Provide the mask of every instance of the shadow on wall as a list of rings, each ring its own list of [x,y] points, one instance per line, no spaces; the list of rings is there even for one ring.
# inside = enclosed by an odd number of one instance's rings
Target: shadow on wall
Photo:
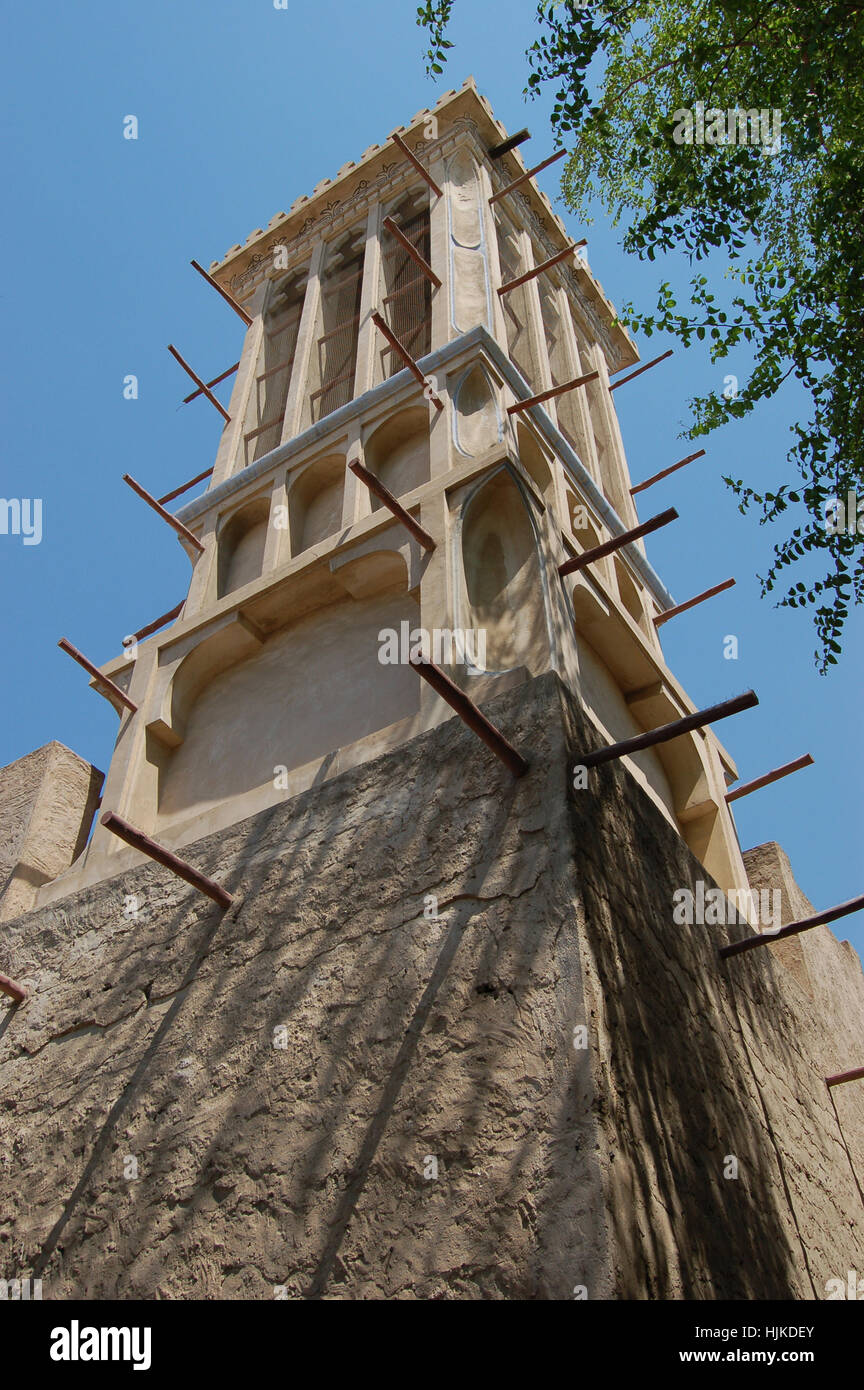
[[[716,1175],[715,1157],[734,1146],[759,1178],[763,1141],[748,1082],[699,972],[659,951],[653,930],[679,873],[699,874],[698,867],[631,781],[582,800],[569,838],[559,682],[549,675],[491,703],[490,717],[535,758],[531,775],[514,783],[458,720],[194,847],[194,861],[239,895],[223,917],[155,866],[143,866],[64,908],[86,918],[97,947],[68,956],[58,933],[37,932],[52,1032],[27,1058],[28,1082],[15,1104],[21,1152],[0,1183],[29,1193],[17,1212],[16,1253],[50,1283],[52,1296],[272,1299],[277,1285],[291,1297],[567,1298],[582,1283],[593,1297],[794,1297],[793,1259],[774,1185],[737,1184],[733,1198]],[[596,1040],[601,1023],[610,1084],[597,1096],[569,1035],[583,1017]],[[598,1119],[619,1139],[605,1212],[595,1157]],[[621,1263],[617,1291],[608,1286],[604,1226],[611,1219]],[[586,970],[603,990],[593,1019],[580,993]],[[99,1027],[73,1027],[91,1015],[93,979],[114,985],[99,996]],[[146,1182],[121,1180],[123,1154],[139,1155]],[[141,894],[140,922],[124,922],[119,905],[132,890]],[[581,896],[587,921],[585,960],[575,919]],[[429,893],[437,895],[438,919],[423,916]],[[430,1155],[439,1165],[434,1181],[423,1175]],[[55,1105],[43,1102],[50,1071]]]
[[[380,629],[398,627],[403,619],[416,626],[420,608],[407,597],[400,595],[346,601],[322,609],[269,639],[258,654],[215,677],[199,694],[187,716],[185,740],[160,771],[159,822],[160,826],[273,781],[276,765],[291,770],[350,744],[419,711],[418,677],[409,666],[382,666],[378,661]]]
[[[470,625],[486,632],[486,670],[498,671],[524,665],[535,675],[549,664],[549,645],[536,533],[522,492],[509,469],[502,468],[472,494],[464,509],[462,523],[462,557],[466,595],[470,614]]]
[[[718,928],[672,924],[673,890],[711,879],[624,770],[616,765],[571,797],[576,869],[584,915],[585,957],[591,987],[600,1092],[596,1102],[606,1149],[607,1203],[617,1262],[617,1297],[625,1299],[793,1299],[814,1297],[789,1205],[732,998],[716,953]],[[598,741],[574,713],[571,740],[572,757]],[[728,1156],[738,1159],[739,1178],[723,1176]]]

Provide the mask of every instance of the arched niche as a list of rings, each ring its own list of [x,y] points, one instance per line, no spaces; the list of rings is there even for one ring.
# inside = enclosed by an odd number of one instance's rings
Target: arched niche
[[[446,175],[451,264],[449,282],[451,323],[458,333],[466,332],[478,323],[491,328],[491,301],[483,222],[483,194],[477,167],[469,151],[462,147],[447,161]]]
[[[542,571],[535,528],[528,501],[512,472],[505,466],[491,475],[470,495],[463,509],[461,525],[461,552],[465,592],[470,626],[485,633],[485,670],[497,672],[525,665],[534,675],[548,667],[549,644]]]
[[[614,566],[619,596],[623,606],[639,627],[646,631],[646,614],[640,591],[626,567],[618,557],[614,562]]]
[[[366,465],[396,497],[404,496],[430,479],[430,455],[428,411],[423,407],[413,407],[399,413],[378,428],[366,442],[364,450]],[[376,511],[382,504],[373,495],[371,508]]]
[[[456,438],[458,447],[462,453],[470,457],[477,457],[496,445],[501,439],[501,424],[495,390],[486,372],[479,363],[475,363],[462,377],[457,386],[454,397]]]
[[[446,169],[450,195],[451,234],[455,245],[471,249],[480,247],[482,240],[481,196],[477,167],[469,151],[465,148],[459,148],[447,162]]]
[[[565,498],[569,528],[578,545],[579,553],[596,548],[601,543],[599,528],[590,517],[587,506],[568,488],[565,493]],[[602,559],[593,563],[591,567],[591,572],[604,582],[609,583],[609,559]]]
[[[345,461],[341,455],[331,455],[314,461],[290,481],[288,497],[291,553],[296,556],[339,531],[341,527],[344,489]]]
[[[547,458],[532,431],[520,422],[517,428],[517,449],[520,463],[535,483],[546,504],[552,506],[554,499],[554,483],[552,473]]]
[[[217,596],[221,598],[260,577],[262,573],[269,519],[269,498],[259,497],[248,503],[223,521],[218,535]]]

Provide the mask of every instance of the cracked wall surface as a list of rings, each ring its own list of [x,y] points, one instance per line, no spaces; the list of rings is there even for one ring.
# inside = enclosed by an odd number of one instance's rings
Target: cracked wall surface
[[[822,1076],[851,1064],[862,1013],[861,965],[822,927],[820,1013],[772,946],[721,964],[715,947],[749,928],[674,927],[671,894],[705,872],[623,767],[601,768],[585,791],[569,790],[569,767],[597,735],[554,674],[546,674],[490,701],[483,708],[533,764],[517,782],[456,718],[379,758],[183,850],[189,859],[236,895],[226,914],[151,862],[2,925],[0,969],[33,985],[31,999],[0,1014],[0,1277],[40,1276],[48,1298],[326,1298],[565,1299],[580,1285],[593,1298],[822,1298],[821,1281],[861,1265],[860,1104],[852,1095],[829,1097]],[[723,1179],[723,1157],[739,1156],[739,1179]],[[574,1047],[574,1030],[585,1024],[588,1048]]]

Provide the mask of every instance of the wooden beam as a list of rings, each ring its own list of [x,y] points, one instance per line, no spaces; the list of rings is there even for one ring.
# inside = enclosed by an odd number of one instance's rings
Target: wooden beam
[[[545,169],[565,156],[567,151],[562,149],[518,177],[489,198],[488,203],[492,205]]]
[[[423,658],[415,659],[409,657],[410,664],[456,712],[466,724],[505,764],[516,779],[522,776],[529,770],[529,764],[484,715],[470,699],[439,667]]]
[[[656,616],[653,620],[655,627],[660,627],[668,621],[713,596],[734,586],[736,581],[733,577],[720,583],[692,598],[667,610]]]
[[[686,457],[642,482],[630,488],[630,495],[635,496],[689,463],[705,455],[705,449],[700,450]]]
[[[530,132],[526,127],[503,141],[487,149],[489,159],[497,160],[521,144],[531,138]]]
[[[638,526],[567,561],[558,567],[559,576],[564,577],[583,568],[587,565],[616,551],[625,545],[657,530],[678,518],[677,509],[671,508]]]
[[[14,981],[4,974],[0,974],[0,991],[12,999],[17,1003],[23,1002],[28,996],[28,992],[25,988]]]
[[[670,349],[665,352],[656,358],[643,365],[628,375],[622,378],[609,386],[610,393],[622,385],[634,379],[672,355],[674,350]]]
[[[231,367],[211,381],[206,383],[206,387],[210,388],[222,382],[239,369],[239,361]],[[203,393],[197,389],[182,400],[184,404],[189,403]]]
[[[524,411],[533,406],[560,395],[575,388],[586,384],[599,377],[599,372],[595,370],[563,384],[537,394],[507,407],[507,413],[512,414]]]
[[[356,460],[349,463],[349,468],[383,504],[406,528],[424,549],[431,552],[436,546],[436,542],[418,523],[379,479]]]
[[[393,349],[397,353],[416,379],[425,389],[429,383],[414,359],[395,336],[379,312],[374,310],[371,315],[372,320]],[[430,398],[438,410],[443,410],[443,403],[440,399],[430,388]]]
[[[442,196],[442,191],[422,164],[404,141],[398,134],[394,133],[391,138],[403,154],[420,174],[429,186],[437,198]]]
[[[58,646],[69,655],[91,675],[91,677],[132,713],[137,712],[138,707],[121,688],[108,678],[76,648],[67,639],[59,639]]]
[[[751,689],[742,695],[674,721],[634,737],[581,756],[575,760],[578,766],[593,767],[671,740],[683,734],[756,706],[759,702],[755,693]]]
[[[497,293],[501,296],[518,287],[559,263],[568,257],[576,250],[587,243],[587,239],[583,238],[579,242],[575,242],[555,255],[516,278],[499,287]]]
[[[187,491],[198,483],[204,480],[212,475],[215,470],[211,467],[184,484],[156,500],[161,506]]]
[[[440,288],[442,282],[422,255],[389,215],[383,219],[383,226],[398,242],[436,288]]]
[[[773,941],[784,939],[838,919],[864,908],[864,894],[833,908],[779,929],[773,929],[755,936],[748,937],[719,949],[720,958],[727,958],[769,944]]]
[[[169,344],[168,349],[182,367],[199,388],[199,392],[204,394],[224,418],[226,422],[230,422],[230,416],[205,383],[193,370],[183,358],[173,345]]]
[[[123,480],[165,520],[180,536],[194,546],[198,551],[203,553],[205,547],[197,537],[172,515],[165,510],[163,506],[129,475],[124,473]]]
[[[143,640],[150,635],[178,617],[184,607],[186,600],[184,599],[174,608],[133,634],[136,641]]]
[[[808,753],[757,778],[725,794],[726,804],[730,803],[780,779],[806,766],[812,765],[814,761],[813,757]]]
[[[215,280],[196,260],[192,259],[190,263],[207,282],[234,310],[243,320],[247,327],[251,326],[253,319],[249,315],[226,290],[221,287]]]
[[[119,838],[170,870],[215,902],[224,909],[230,906],[234,897],[218,884],[137,829],[118,815],[109,811],[100,818],[100,823]]]
[[[860,1067],[843,1073],[839,1073],[825,1078],[826,1084],[829,1088],[841,1084],[857,1080],[864,1079],[864,1067]]]

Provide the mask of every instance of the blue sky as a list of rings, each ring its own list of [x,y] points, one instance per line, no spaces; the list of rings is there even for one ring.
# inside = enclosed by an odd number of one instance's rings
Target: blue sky
[[[423,73],[423,39],[411,0],[326,1],[277,11],[270,0],[158,0],[131,7],[90,0],[86,6],[19,7],[6,26],[3,71],[7,213],[4,223],[2,496],[44,498],[44,537],[37,547],[0,535],[3,664],[0,766],[56,737],[105,770],[116,734],[116,716],[56,644],[63,634],[99,663],[119,651],[122,636],[174,606],[186,593],[190,565],[169,531],[120,481],[126,470],[158,495],[212,465],[220,430],[219,416],[201,399],[178,411],[187,381],[165,349],[170,340],[208,378],[238,357],[243,326],[187,264],[193,256],[206,265],[418,111],[470,73],[511,132],[527,124],[535,136],[522,152],[535,163],[552,150],[548,97],[525,104],[526,49],[535,32],[531,0],[457,0],[449,69],[435,85]],[[708,456],[641,496],[642,518],[674,504],[682,519],[648,541],[649,558],[679,601],[733,574],[738,586],[664,628],[666,659],[697,704],[711,704],[753,686],[762,704],[717,727],[746,780],[809,750],[817,764],[739,803],[737,819],[744,847],[775,838],[787,849],[802,888],[820,908],[861,893],[861,810],[857,726],[861,705],[861,613],[849,624],[840,670],[821,678],[812,663],[815,638],[809,618],[760,601],[756,574],[767,568],[771,532],[740,515],[720,476],[728,470],[760,487],[782,478],[790,423],[806,404],[791,384],[782,397],[709,440]],[[677,437],[687,419],[687,398],[746,368],[745,356],[712,366],[701,344],[615,393],[633,479],[645,478],[693,449]],[[614,303],[652,304],[661,277],[685,283],[689,268],[673,260],[662,269],[623,257],[617,232],[601,218],[588,230],[590,265]],[[864,914],[841,922],[838,933],[864,948]],[[126,373],[139,376],[139,400],[122,398]],[[645,361],[669,345],[655,337],[639,344]],[[123,117],[139,119],[139,140],[123,140]],[[727,633],[739,637],[739,660],[722,657]],[[558,183],[554,165],[539,181],[555,197]],[[586,231],[559,207],[575,237]]]

